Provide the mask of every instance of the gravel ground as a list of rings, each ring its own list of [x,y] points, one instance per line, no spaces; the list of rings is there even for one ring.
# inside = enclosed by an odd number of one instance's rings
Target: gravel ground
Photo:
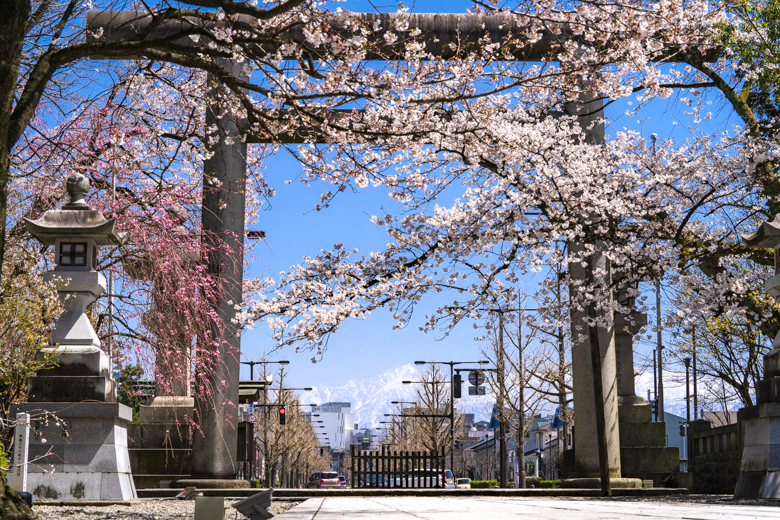
[[[135,501],[132,506],[125,506],[117,505],[98,507],[94,506],[56,506],[34,505],[33,510],[38,513],[41,520],[94,520],[98,519],[123,520],[190,520],[194,518],[195,501],[189,501],[149,499]],[[301,502],[272,502],[270,512],[276,516],[300,503]],[[232,499],[226,499],[225,519],[229,520],[246,518],[230,506]]]

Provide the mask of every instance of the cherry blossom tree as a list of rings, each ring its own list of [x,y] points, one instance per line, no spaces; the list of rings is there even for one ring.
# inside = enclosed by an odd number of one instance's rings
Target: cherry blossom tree
[[[140,33],[124,39],[84,30],[85,5],[14,0],[0,6],[0,223],[0,256],[5,252],[6,231],[15,227],[8,196],[11,183],[25,201],[14,215],[34,214],[57,202],[62,191],[48,174],[54,166],[85,171],[100,190],[94,197],[116,214],[132,238],[126,250],[102,261],[124,278],[116,316],[132,345],[153,343],[175,354],[183,338],[213,334],[221,326],[209,303],[223,287],[198,262],[228,246],[203,240],[198,217],[204,188],[196,167],[208,153],[202,109],[211,78],[220,80],[218,102],[241,120],[248,139],[272,144],[250,148],[250,216],[273,191],[261,173],[262,159],[285,141],[307,138],[313,144],[292,149],[305,166],[306,179],[336,186],[322,194],[322,210],[343,190],[382,186],[403,206],[398,214],[377,215],[374,220],[391,237],[387,249],[364,255],[342,245],[303,260],[301,265],[271,281],[245,280],[244,302],[236,302],[243,324],[267,318],[280,345],[304,342],[317,349],[345,321],[387,307],[404,327],[426,293],[452,292],[457,300],[429,316],[423,329],[451,328],[464,319],[487,320],[487,310],[517,301],[517,280],[552,265],[594,264],[592,280],[568,277],[572,311],[589,309],[589,325],[607,325],[620,303],[602,296],[617,288],[637,297],[636,283],[662,275],[685,284],[700,270],[718,295],[738,285],[720,258],[748,254],[735,241],[741,229],[776,211],[776,82],[776,5],[767,1],[755,5],[693,1],[556,3],[523,1],[506,10],[490,2],[475,2],[483,23],[498,21],[506,37],[444,42],[428,39],[402,15],[379,20],[330,12],[313,2],[293,0],[260,4],[198,0],[144,4]],[[687,142],[663,141],[652,152],[644,137],[631,130],[617,131],[605,144],[592,141],[589,131],[604,118],[598,107],[635,94],[640,105],[676,93],[689,108],[692,129]],[[706,93],[715,90],[744,123],[725,134],[710,132],[699,124],[708,118]],[[167,324],[162,319],[174,299],[183,299],[184,324]],[[535,63],[517,61],[531,44],[548,49]],[[226,58],[244,65],[245,75],[233,76],[224,65]],[[147,266],[134,276],[120,261],[120,256]],[[114,2],[101,7],[133,10],[133,2]],[[172,273],[169,286],[151,274]],[[205,366],[213,349],[200,349]],[[90,56],[124,61],[95,63]]]

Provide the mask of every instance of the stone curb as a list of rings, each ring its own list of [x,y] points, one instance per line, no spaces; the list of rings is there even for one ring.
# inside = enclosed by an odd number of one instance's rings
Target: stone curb
[[[574,488],[556,489],[466,489],[447,490],[427,489],[394,489],[323,490],[311,489],[273,489],[273,499],[292,498],[303,500],[307,498],[393,496],[440,497],[470,497],[479,496],[502,497],[601,497],[600,489],[578,489]],[[614,497],[636,497],[682,495],[690,493],[686,488],[618,488],[611,490]],[[254,489],[197,489],[203,496],[246,497],[251,496],[260,490]],[[180,489],[161,488],[163,489],[138,489],[137,493],[139,498],[163,498],[175,496]]]
[[[74,507],[78,506],[89,507],[130,506],[132,506],[140,502],[163,501],[161,500],[169,501],[171,498],[166,497],[162,498],[147,498],[132,500],[38,500],[34,500],[33,507],[43,506],[62,507]],[[311,497],[272,497],[272,501],[277,502],[295,502],[308,500]],[[245,498],[245,497],[226,496],[225,498],[231,498],[238,500]],[[221,490],[211,490],[214,491],[223,491]]]
[[[76,506],[93,507],[126,506],[131,506],[139,501],[135,500],[34,500],[33,504],[33,508],[41,506],[68,507]]]

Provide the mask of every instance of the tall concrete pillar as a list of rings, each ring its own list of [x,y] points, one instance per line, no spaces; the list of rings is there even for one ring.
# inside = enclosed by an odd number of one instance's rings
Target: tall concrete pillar
[[[208,128],[216,126],[219,139],[207,135],[209,150],[213,155],[204,162],[204,178],[202,219],[204,256],[210,274],[222,285],[212,304],[223,327],[212,329],[213,336],[200,338],[200,348],[210,357],[202,359],[214,368],[204,380],[194,382],[197,386],[206,385],[209,394],[196,399],[198,431],[194,432],[191,466],[193,478],[222,479],[235,479],[239,382],[240,328],[231,321],[236,315],[235,304],[242,302],[243,258],[243,245],[245,214],[246,143],[242,140],[237,121],[231,113],[222,113],[217,102],[207,105],[206,124]],[[220,64],[237,76],[241,76],[241,65],[224,61]],[[211,95],[217,96],[216,83]]]
[[[572,339],[572,364],[575,432],[574,436],[575,478],[599,478],[600,472],[591,348],[586,320],[587,312],[583,310],[571,312]],[[598,332],[602,369],[602,381],[610,476],[617,479],[621,476],[620,466],[615,345],[613,328],[599,328]],[[605,132],[603,123],[596,121],[603,117],[603,102],[599,99],[570,104],[567,108],[569,113],[579,115],[580,126],[586,131],[585,141],[590,144],[605,144]],[[596,283],[600,282],[608,289],[610,280],[598,280],[599,276],[609,272],[609,260],[601,252],[592,256],[591,263]],[[587,278],[587,270],[579,263],[569,264],[569,272],[572,280],[584,282]],[[568,243],[570,254],[577,254],[584,249],[580,244]],[[607,289],[601,299],[612,300],[611,290]],[[575,298],[579,288],[572,284],[569,290]]]
[[[572,310],[572,360],[575,433],[574,437],[575,475],[577,479],[586,478],[600,478],[600,471],[593,375],[594,371],[591,360],[591,345],[589,341],[585,310]],[[621,478],[620,441],[618,418],[617,377],[614,332],[613,328],[598,327],[598,334],[601,362],[602,386],[607,442],[608,458],[611,478]],[[605,255],[597,253],[592,256],[590,268],[596,273],[609,273],[609,262]],[[575,280],[586,280],[586,268],[579,263],[574,263],[569,266],[570,276]],[[575,254],[583,250],[583,246],[576,244],[569,244],[570,251]],[[604,301],[612,300],[611,292],[608,288],[600,298]],[[569,287],[574,298],[579,289],[573,285]],[[609,287],[608,280],[602,280],[605,287]]]

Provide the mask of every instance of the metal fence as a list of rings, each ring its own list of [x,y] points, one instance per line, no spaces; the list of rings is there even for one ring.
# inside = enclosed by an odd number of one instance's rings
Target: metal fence
[[[359,450],[357,446],[351,445],[351,488],[359,488],[374,487],[381,488],[396,487],[419,488],[440,488],[444,486],[445,453],[414,451],[397,451],[388,449],[383,445],[380,450]]]

